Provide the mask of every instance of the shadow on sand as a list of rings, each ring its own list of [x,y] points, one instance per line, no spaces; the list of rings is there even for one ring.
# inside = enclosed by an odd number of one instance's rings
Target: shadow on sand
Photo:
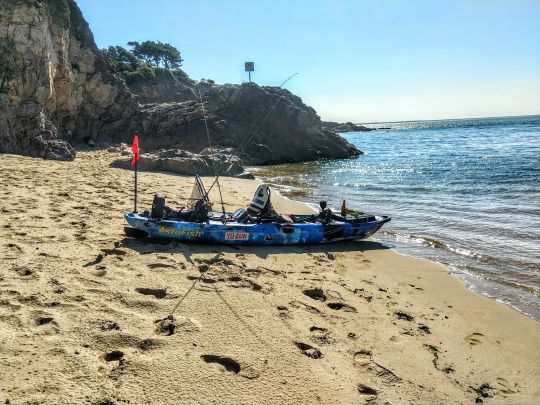
[[[149,254],[157,252],[177,253],[182,254],[191,262],[191,254],[220,253],[235,253],[252,254],[264,259],[273,254],[290,254],[323,253],[360,252],[389,249],[394,246],[370,240],[354,241],[348,241],[325,244],[311,245],[281,246],[267,246],[204,244],[202,243],[183,243],[169,239],[164,239],[144,238],[138,239],[125,237],[119,243],[124,247],[138,252],[141,254]]]

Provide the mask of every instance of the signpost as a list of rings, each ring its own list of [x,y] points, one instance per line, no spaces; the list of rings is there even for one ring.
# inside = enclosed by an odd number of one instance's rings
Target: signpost
[[[254,71],[254,62],[245,62],[245,71],[248,72],[249,76],[249,81],[251,84],[251,72]]]

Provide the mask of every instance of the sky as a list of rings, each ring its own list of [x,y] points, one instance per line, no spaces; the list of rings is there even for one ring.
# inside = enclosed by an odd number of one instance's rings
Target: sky
[[[244,61],[256,62],[252,78],[257,84],[279,86],[290,74],[299,73],[283,86],[296,94],[316,110],[324,120],[370,122],[540,114],[540,0],[218,0],[77,0],[100,48],[115,45],[127,47],[127,41],[157,40],[171,44],[179,49],[184,60],[182,68],[194,79],[212,79],[219,83],[239,83],[249,80],[244,68]]]

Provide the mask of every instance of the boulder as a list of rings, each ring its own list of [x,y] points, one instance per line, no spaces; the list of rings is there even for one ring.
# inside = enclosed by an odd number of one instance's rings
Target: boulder
[[[142,105],[119,134],[127,134],[139,129],[141,133],[140,141],[147,150],[166,148],[180,148],[197,153],[209,146],[204,119],[205,114],[212,145],[219,148],[229,148],[232,154],[239,156],[244,164],[251,165],[306,161],[310,160],[351,158],[360,155],[361,151],[334,132],[322,128],[320,118],[312,108],[304,104],[301,99],[284,89],[247,83],[240,85],[227,84],[221,85],[201,83],[200,87],[205,107],[204,111],[199,100],[188,100],[164,103],[153,103]],[[118,138],[114,141],[126,141],[126,138]]]
[[[227,150],[206,150],[199,154],[192,153],[184,150],[174,149],[176,150],[163,150],[141,154],[138,166],[138,170],[149,171],[161,171],[174,173],[184,175],[193,175],[196,173],[202,176],[213,176],[216,170],[222,176],[239,176],[246,177],[246,173],[240,162],[238,157],[227,153]],[[131,169],[131,159],[122,158],[112,162],[110,166],[120,168]]]

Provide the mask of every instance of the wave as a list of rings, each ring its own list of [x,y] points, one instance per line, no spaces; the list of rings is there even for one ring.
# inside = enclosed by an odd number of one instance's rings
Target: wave
[[[484,264],[517,268],[534,272],[540,271],[540,264],[538,263],[520,260],[511,260],[478,253],[465,248],[453,246],[441,240],[430,237],[412,234],[408,235],[385,229],[381,229],[379,233],[390,237],[400,242],[420,244],[435,249],[439,249],[472,259]]]

